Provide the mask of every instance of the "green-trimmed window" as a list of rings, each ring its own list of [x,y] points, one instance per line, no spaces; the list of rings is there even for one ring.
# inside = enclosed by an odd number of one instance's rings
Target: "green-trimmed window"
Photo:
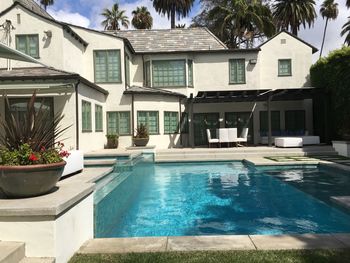
[[[150,61],[146,61],[148,62],[145,62],[144,67],[145,65],[145,84],[147,87],[151,87],[151,65]]]
[[[193,60],[188,60],[188,86],[192,87],[194,86],[193,81]]]
[[[36,34],[32,35],[16,35],[16,49],[34,58],[39,58],[39,36]]]
[[[164,114],[164,132],[165,134],[169,134],[178,133],[179,127],[179,125],[178,112],[173,112],[165,111]]]
[[[182,86],[186,86],[186,60],[162,60],[158,61],[152,61],[152,71],[153,87],[169,87]]]
[[[181,115],[181,121],[180,119],[181,126],[180,124],[181,133],[188,133],[189,131],[189,125],[188,114],[187,112],[183,112]]]
[[[278,61],[278,76],[291,76],[292,74],[292,64],[291,59],[281,59],[279,60]]]
[[[129,135],[130,135],[131,131],[130,126],[130,112],[128,111],[122,111],[118,112],[107,112],[107,134]]]
[[[98,132],[102,132],[103,130],[103,107],[99,105],[95,104],[95,131]]]
[[[92,130],[92,124],[91,118],[92,120],[91,109],[91,103],[83,100],[82,103],[82,131],[85,132],[91,132]]]
[[[140,124],[144,124],[147,127],[149,134],[159,134],[159,112],[157,111],[138,111],[137,114],[137,125],[140,126]]]
[[[291,110],[289,111],[285,111],[285,130],[291,132],[300,132],[301,134],[306,131],[305,126],[305,111],[303,110]]]
[[[125,58],[125,63],[126,79],[126,85],[129,86],[130,86],[130,59],[128,55],[126,55]]]
[[[271,130],[276,132],[281,130],[280,125],[280,111],[271,111]],[[260,132],[268,132],[268,112],[266,111],[260,111]]]
[[[94,50],[94,65],[95,83],[117,83],[121,82],[121,67],[120,54],[120,50]]]
[[[229,63],[230,67],[230,84],[243,84],[246,82],[245,71],[245,59],[230,59]]]

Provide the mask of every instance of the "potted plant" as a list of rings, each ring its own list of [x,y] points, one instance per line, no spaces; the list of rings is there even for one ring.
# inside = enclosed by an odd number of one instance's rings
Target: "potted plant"
[[[108,134],[106,135],[107,141],[107,148],[110,149],[118,148],[118,144],[119,144],[118,140],[119,136],[116,134]]]
[[[69,153],[63,150],[63,143],[54,141],[69,127],[62,129],[58,126],[64,116],[59,113],[54,116],[50,119],[50,112],[44,106],[43,101],[39,103],[39,107],[35,108],[36,96],[36,92],[34,92],[27,105],[27,111],[24,118],[20,119],[18,114],[11,113],[10,103],[5,95],[5,102],[9,115],[6,119],[0,118],[0,128],[3,132],[0,135],[0,187],[3,193],[8,197],[17,198],[29,197],[41,195],[49,192],[53,189],[60,178],[66,163],[63,158],[68,157]]]
[[[149,136],[147,128],[144,124],[140,124],[137,128],[136,130],[136,134],[133,138],[133,142],[135,146],[142,147],[146,146],[149,140]]]

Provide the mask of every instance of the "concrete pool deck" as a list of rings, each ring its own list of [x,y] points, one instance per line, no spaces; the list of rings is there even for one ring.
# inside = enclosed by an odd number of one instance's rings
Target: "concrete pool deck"
[[[166,252],[167,251],[214,251],[237,250],[282,250],[305,249],[341,249],[350,248],[350,234],[311,234],[289,235],[228,235],[206,236],[151,237],[137,238],[117,238],[93,239],[86,242],[77,253],[79,254],[120,253]]]

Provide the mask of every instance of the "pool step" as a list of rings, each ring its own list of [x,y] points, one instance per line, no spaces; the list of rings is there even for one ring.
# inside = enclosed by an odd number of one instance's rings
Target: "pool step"
[[[0,263],[17,263],[25,257],[25,244],[21,242],[10,242],[0,241]]]
[[[212,160],[217,161],[236,160],[240,160],[251,157],[264,156],[289,156],[320,155],[318,154],[327,155],[335,155],[337,154],[331,146],[316,146],[312,147],[308,147],[289,149],[284,148],[254,147],[226,148],[212,148],[190,149],[173,149],[173,151],[167,150],[163,150],[157,151],[155,159],[156,162],[185,161],[208,161]]]

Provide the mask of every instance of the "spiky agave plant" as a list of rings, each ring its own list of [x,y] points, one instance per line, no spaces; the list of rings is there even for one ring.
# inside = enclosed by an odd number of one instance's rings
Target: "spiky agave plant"
[[[9,115],[5,118],[0,118],[0,128],[4,131],[0,135],[0,145],[1,145],[9,150],[17,150],[24,144],[28,144],[33,152],[38,152],[44,149],[53,149],[55,146],[55,142],[70,126],[63,128],[59,125],[64,116],[61,112],[55,114],[52,121],[48,121],[50,118],[50,112],[44,108],[44,98],[40,103],[40,107],[36,110],[35,106],[36,98],[37,98],[35,90],[27,104],[27,109],[26,116],[23,121],[19,119],[18,115],[14,115],[11,111],[9,101],[5,94],[5,102]]]

